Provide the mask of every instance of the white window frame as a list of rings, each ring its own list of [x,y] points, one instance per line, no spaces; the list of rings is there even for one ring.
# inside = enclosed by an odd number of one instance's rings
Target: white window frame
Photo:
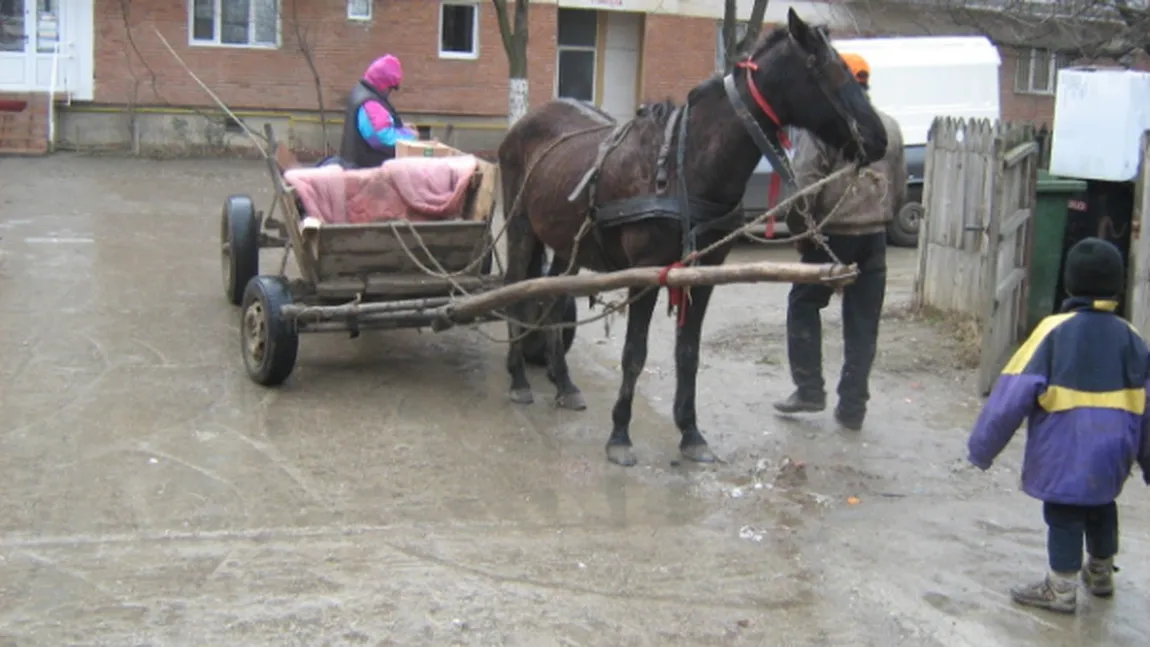
[[[253,41],[255,30],[255,6],[254,2],[249,5],[249,42],[240,44],[221,42],[222,28],[221,21],[223,0],[213,0],[214,12],[214,19],[213,40],[206,40],[196,39],[194,35],[195,19],[194,9],[195,5],[194,0],[187,0],[187,12],[188,18],[187,25],[189,46],[200,47],[210,47],[265,50],[279,49],[282,43],[282,4],[280,0],[275,0],[275,14],[276,34],[275,43],[262,43]]]
[[[1037,48],[1028,48],[1020,51],[1016,61],[1014,84],[1015,94],[1021,94],[1047,96],[1053,96],[1056,90],[1058,70],[1062,68],[1063,57],[1057,52],[1052,50],[1044,50]],[[1036,88],[1034,84],[1035,80],[1035,64],[1040,52],[1049,54],[1048,71],[1049,88]],[[1026,74],[1025,84],[1020,84],[1020,72],[1018,67],[1025,66]]]
[[[591,52],[593,56],[592,61],[592,77],[591,82],[592,94],[591,103],[598,106],[600,99],[598,95],[598,61],[599,31],[597,22],[595,43],[590,46],[560,45],[556,35],[556,48],[555,71],[553,82],[553,94],[554,98],[560,98],[559,91],[560,58],[562,53],[566,51],[575,52]]]
[[[353,12],[353,8],[354,0],[347,0],[347,18],[349,21],[362,22],[370,22],[373,18],[373,10],[374,0],[367,0],[367,9],[366,14],[357,14]]]
[[[554,83],[554,96],[559,99],[559,60],[563,52],[591,52],[593,65],[591,83],[592,93],[591,102],[597,106],[599,101],[598,92],[598,48],[587,46],[556,46],[556,59]]]
[[[479,58],[480,45],[479,40],[480,9],[479,4],[476,0],[441,0],[438,15],[437,45],[438,55],[441,59],[474,60]],[[448,6],[467,6],[472,8],[472,52],[443,51],[444,8]]]
[[[716,35],[715,67],[716,73],[722,73],[725,67],[724,54],[723,21],[721,20],[717,22]],[[748,22],[739,20],[736,24],[735,34],[737,40],[741,40],[746,34],[748,27]]]

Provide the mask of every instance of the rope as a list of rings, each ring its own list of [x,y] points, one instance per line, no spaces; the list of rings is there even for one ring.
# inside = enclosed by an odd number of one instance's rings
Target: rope
[[[550,308],[530,323],[497,311],[492,313],[498,319],[522,327],[522,332],[505,340],[497,339],[477,326],[473,327],[489,340],[510,343],[521,340],[538,331],[567,329],[600,321],[630,305],[650,291],[665,285],[667,273],[674,268],[707,255],[795,203],[800,197],[814,192],[854,171],[856,167],[850,166],[839,170],[793,194],[765,213],[703,249],[688,255],[684,260],[664,268],[658,286],[648,286],[632,297],[617,302],[603,303],[604,311],[589,318],[572,322],[540,323],[551,314]],[[411,222],[403,221],[418,246],[435,268],[429,267],[419,259],[394,227],[392,231],[405,254],[425,274],[450,281],[454,290],[460,295],[471,296],[470,292],[456,281],[455,277],[468,273],[474,269],[494,246],[494,242],[487,246],[487,250],[460,272],[448,272],[431,252],[424,240]],[[841,261],[829,246],[821,231],[838,213],[847,195],[845,191],[825,219],[817,223],[808,209],[803,214],[808,230],[785,241],[769,241],[770,244],[793,243],[809,238],[825,250],[834,262],[841,265]],[[513,204],[517,209],[529,178],[539,162],[559,144],[575,136],[603,130],[609,126],[598,126],[569,133],[554,141],[533,160],[525,174],[523,184]],[[582,240],[593,225],[591,218],[586,218],[576,236],[564,275],[568,275],[576,266],[576,256]],[[494,241],[504,235],[510,219],[517,211],[513,210],[504,214],[504,224]],[[679,307],[680,326],[687,309]],[[869,169],[863,169],[861,173],[876,173]],[[555,308],[558,302],[553,302],[550,307]]]
[[[403,251],[416,267],[426,275],[449,281],[456,293],[468,296],[472,294],[454,278],[471,274],[494,248],[500,238],[504,236],[512,218],[517,214],[527,183],[538,164],[559,145],[577,136],[614,128],[615,124],[606,124],[566,133],[549,144],[530,163],[524,175],[523,181],[510,210],[504,210],[504,222],[499,232],[476,258],[461,270],[449,273],[430,250],[422,237],[410,221],[401,221],[412,235],[419,248],[435,267],[430,268],[418,258],[393,226],[392,232]],[[532,324],[498,312],[493,313],[496,317],[524,328],[524,332],[507,341],[517,341],[539,330],[560,329],[598,321],[627,306],[639,296],[619,303],[604,304],[607,310],[587,320],[572,322],[558,322],[554,324],[541,324],[558,302],[553,302],[548,310],[542,313]],[[570,275],[577,267],[576,260],[582,240],[593,225],[591,218],[585,218],[573,241],[573,247],[567,266],[562,275]]]
[[[776,216],[804,196],[814,192],[854,171],[854,166],[842,168],[796,192],[756,218],[703,249],[695,252],[691,256],[701,258],[726,245],[771,217]],[[834,209],[820,223],[815,223],[809,211],[803,213],[808,227],[807,231],[782,241],[770,241],[771,244],[792,244],[808,238],[812,239],[826,249],[825,240],[819,240],[823,228],[833,219],[842,203],[841,197]],[[876,173],[871,169],[863,169],[861,173]]]

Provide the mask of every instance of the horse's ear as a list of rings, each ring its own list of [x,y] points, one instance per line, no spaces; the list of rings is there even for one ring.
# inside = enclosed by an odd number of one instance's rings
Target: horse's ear
[[[796,13],[793,7],[789,7],[787,16],[789,33],[804,50],[811,51],[811,45],[813,40],[810,28],[806,22]]]

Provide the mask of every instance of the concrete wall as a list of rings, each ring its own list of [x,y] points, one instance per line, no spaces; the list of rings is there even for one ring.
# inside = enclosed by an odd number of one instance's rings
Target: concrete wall
[[[65,150],[117,150],[162,157],[205,156],[250,156],[258,154],[252,141],[247,135],[227,126],[225,119],[210,113],[159,109],[133,114],[118,110],[98,111],[62,108],[57,116],[57,148]],[[238,115],[250,130],[262,136],[266,124],[272,124],[277,140],[287,143],[302,160],[318,159],[323,153],[323,130],[315,115],[304,113]],[[431,136],[468,152],[486,154],[495,150],[504,132],[502,124],[488,120],[429,115]],[[330,153],[337,153],[343,124],[336,121],[327,124],[327,139]],[[456,125],[451,138],[447,137],[445,123]]]

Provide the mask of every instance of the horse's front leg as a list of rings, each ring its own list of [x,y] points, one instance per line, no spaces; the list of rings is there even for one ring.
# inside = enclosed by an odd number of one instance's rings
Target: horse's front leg
[[[658,290],[651,290],[641,297],[636,298],[643,288],[632,288],[629,293],[629,297],[635,300],[629,305],[627,316],[627,327],[622,356],[622,373],[623,377],[617,400],[612,413],[613,429],[606,448],[609,461],[624,466],[633,466],[637,461],[632,449],[632,444],[629,434],[629,427],[632,416],[632,404],[637,381],[643,370],[646,361],[650,321],[658,298]]]
[[[684,324],[677,330],[675,355],[676,361],[676,390],[674,404],[674,420],[681,433],[680,451],[685,458],[698,462],[714,462],[715,458],[697,424],[696,401],[697,377],[702,325],[714,286],[698,286],[691,289]]]

